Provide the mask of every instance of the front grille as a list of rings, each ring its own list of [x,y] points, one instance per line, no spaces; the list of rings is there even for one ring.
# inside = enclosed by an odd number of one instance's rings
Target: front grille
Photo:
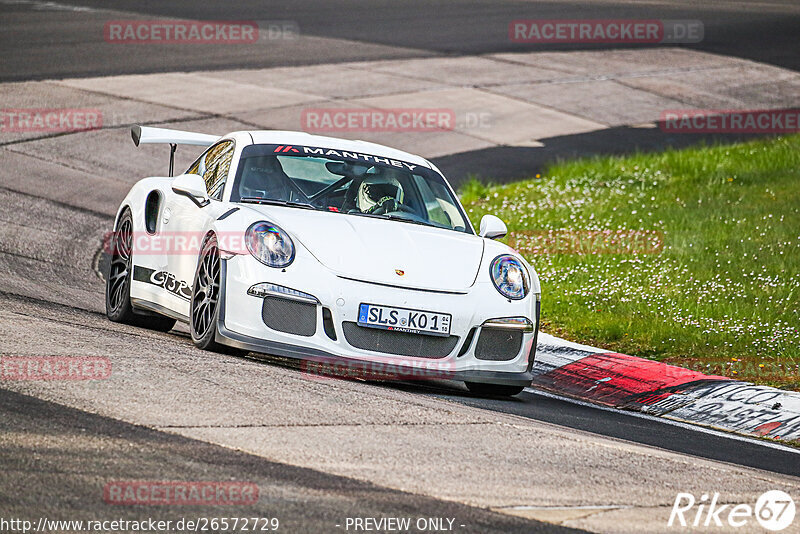
[[[360,349],[389,354],[393,354],[412,357],[436,359],[445,357],[453,351],[459,340],[458,336],[450,336],[446,337],[416,334],[363,327],[354,322],[342,322],[344,337],[350,345]]]
[[[523,333],[518,330],[510,330],[482,328],[475,350],[475,357],[480,360],[503,361],[512,360],[519,354],[523,339]]]
[[[311,336],[316,333],[317,323],[317,308],[316,304],[309,303],[273,296],[264,297],[262,316],[264,322],[269,328],[281,332],[304,336]]]

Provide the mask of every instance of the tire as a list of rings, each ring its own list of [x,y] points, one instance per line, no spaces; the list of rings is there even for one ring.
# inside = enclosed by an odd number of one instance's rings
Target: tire
[[[106,304],[106,315],[110,321],[166,332],[172,329],[176,323],[175,319],[157,315],[142,315],[134,312],[130,298],[130,291],[132,272],[132,258],[133,224],[130,210],[125,209],[110,244],[111,252],[110,266],[106,282],[105,298]]]
[[[199,349],[225,353],[231,353],[229,348],[215,341],[219,311],[220,284],[221,284],[220,256],[216,237],[212,235],[205,242],[200,254],[193,284],[190,311],[190,328],[192,341]]]
[[[464,382],[470,392],[477,395],[484,396],[509,397],[519,394],[524,390],[524,386],[520,386],[502,385],[482,383],[472,382]]]

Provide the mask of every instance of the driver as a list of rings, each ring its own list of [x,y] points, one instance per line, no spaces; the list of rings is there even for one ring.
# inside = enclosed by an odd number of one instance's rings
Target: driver
[[[403,189],[399,180],[404,176],[402,172],[394,169],[373,167],[374,173],[369,173],[359,186],[357,197],[357,206],[362,213],[385,213],[398,211],[403,201]]]

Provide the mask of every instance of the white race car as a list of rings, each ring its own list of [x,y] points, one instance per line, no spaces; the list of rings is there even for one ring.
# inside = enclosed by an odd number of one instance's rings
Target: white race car
[[[145,178],[134,185],[119,207],[109,249],[106,303],[108,319],[166,331],[178,320],[188,323],[194,345],[206,350],[241,350],[299,359],[308,371],[365,377],[440,378],[464,381],[473,393],[512,396],[531,383],[539,320],[540,286],[536,272],[512,249],[493,239],[506,235],[506,224],[491,215],[484,216],[477,234],[448,182],[432,163],[421,157],[376,144],[284,131],[240,131],[221,136],[136,126],[132,128],[134,144],[162,143],[171,145],[169,176]],[[184,173],[173,177],[174,152],[178,143],[208,147]]]

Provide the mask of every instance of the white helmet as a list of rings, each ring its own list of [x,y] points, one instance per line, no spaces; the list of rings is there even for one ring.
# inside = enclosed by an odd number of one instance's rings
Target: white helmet
[[[372,174],[368,174],[359,186],[357,198],[358,207],[363,213],[371,209],[387,197],[393,199],[398,203],[402,203],[403,199],[403,190],[401,184],[395,176],[400,172],[392,169],[386,169]]]

